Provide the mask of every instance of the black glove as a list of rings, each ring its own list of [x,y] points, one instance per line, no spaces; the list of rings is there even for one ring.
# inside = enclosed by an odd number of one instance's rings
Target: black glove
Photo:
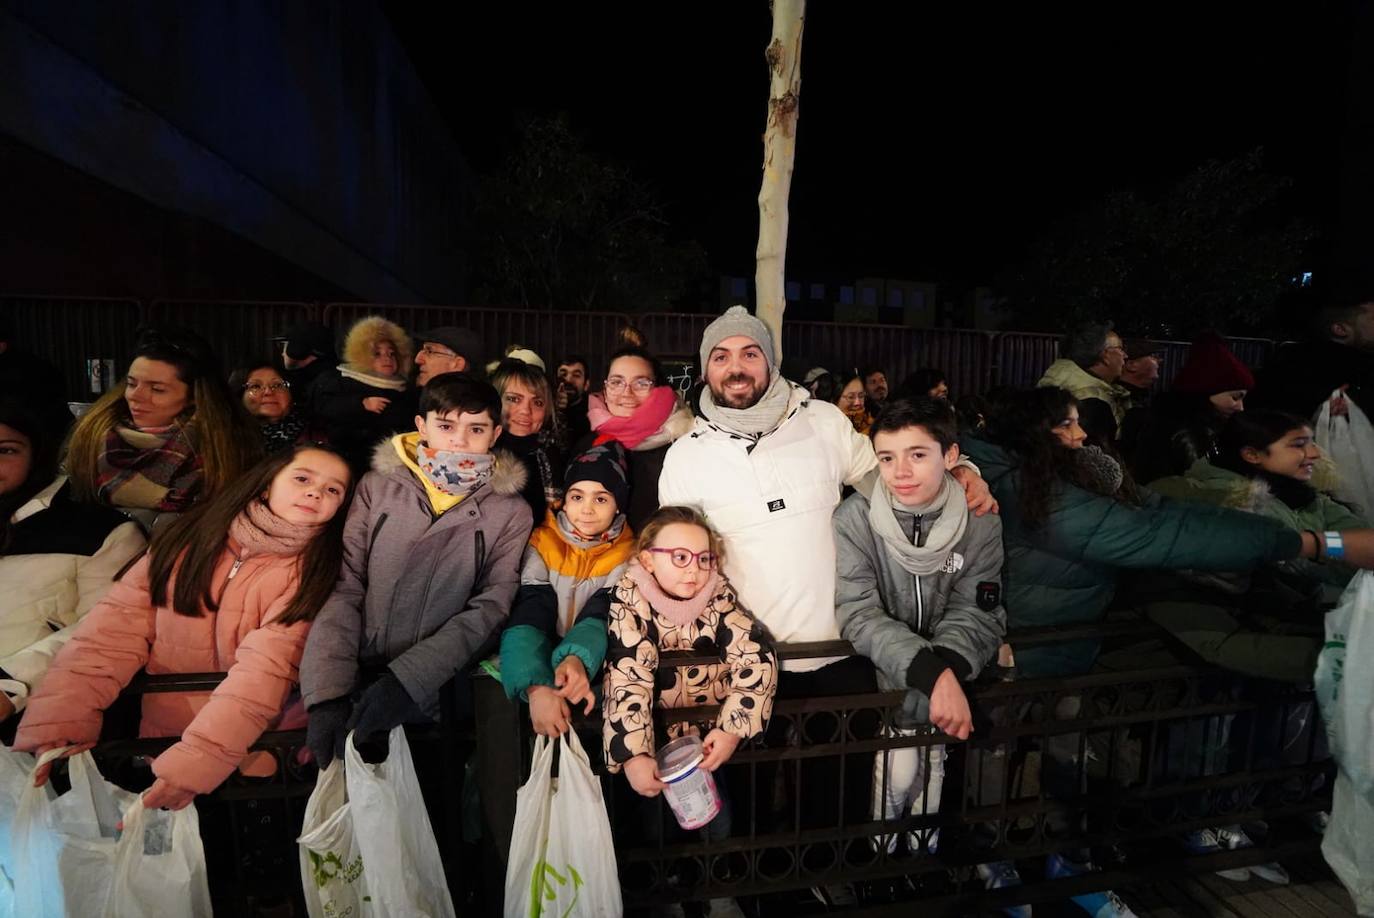
[[[318,703],[308,710],[307,744],[319,768],[324,770],[335,757],[342,757],[347,733],[346,725],[353,707],[350,700],[345,697]]]
[[[352,715],[348,720],[347,727],[355,733],[355,746],[382,739],[394,728],[410,720],[419,719],[420,713],[416,705],[394,674],[388,672],[367,689],[354,707]]]

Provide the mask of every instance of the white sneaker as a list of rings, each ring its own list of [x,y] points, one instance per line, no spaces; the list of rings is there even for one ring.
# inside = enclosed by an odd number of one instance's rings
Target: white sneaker
[[[1253,847],[1253,842],[1240,826],[1230,826],[1217,829],[1215,834],[1220,846],[1228,850],[1236,850]],[[1289,885],[1290,876],[1284,867],[1275,861],[1261,864],[1251,865],[1248,869],[1250,873],[1276,885]]]
[[[1022,881],[1012,860],[985,863],[977,865],[977,872],[988,890],[1007,888],[1021,885]],[[1033,909],[1028,905],[1017,905],[1004,908],[1002,913],[1012,918],[1031,918]]]
[[[1095,914],[1094,918],[1138,918],[1135,914],[1114,891],[1109,890],[1100,894],[1105,900]],[[1080,901],[1076,897],[1075,902]]]
[[[927,844],[926,851],[931,854],[938,853],[940,829],[925,829],[917,831],[911,831],[906,834],[908,849],[913,854],[921,852],[921,836],[924,835]],[[892,853],[891,848],[888,853]]]
[[[1184,848],[1191,854],[1214,854],[1222,850],[1216,831],[1208,828],[1188,832],[1183,839]],[[1235,882],[1244,882],[1250,878],[1250,868],[1241,867],[1228,869],[1215,871],[1216,875]]]
[[[1137,918],[1134,913],[1119,897],[1114,891],[1106,890],[1071,897],[1071,901],[1093,918]],[[1047,879],[1056,879],[1072,876],[1079,876],[1098,870],[1090,863],[1077,863],[1058,853],[1047,856],[1045,875]]]

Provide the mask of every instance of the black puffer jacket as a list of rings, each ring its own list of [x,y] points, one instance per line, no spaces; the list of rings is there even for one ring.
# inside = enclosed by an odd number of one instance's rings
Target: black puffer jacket
[[[1224,420],[1215,410],[1206,396],[1166,392],[1158,397],[1141,424],[1138,439],[1132,444],[1128,460],[1134,479],[1145,485],[1161,478],[1184,474],[1197,460],[1213,457],[1216,439]]]

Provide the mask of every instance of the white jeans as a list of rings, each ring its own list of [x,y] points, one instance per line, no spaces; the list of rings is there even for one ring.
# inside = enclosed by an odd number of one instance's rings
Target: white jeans
[[[873,813],[876,820],[892,820],[908,814],[918,816],[938,814],[944,778],[946,751],[943,744],[890,749],[875,756],[873,787]],[[922,834],[930,853],[937,851],[939,830],[934,828],[907,833],[908,846],[912,852],[919,852]],[[893,727],[887,735],[897,737],[909,737],[926,733],[928,728],[903,729]],[[897,839],[895,834],[882,839],[889,853],[896,851]]]

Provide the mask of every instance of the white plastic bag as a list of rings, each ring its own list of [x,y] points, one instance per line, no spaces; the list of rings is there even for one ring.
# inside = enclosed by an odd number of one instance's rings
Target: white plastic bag
[[[146,813],[139,796],[103,780],[88,752],[69,758],[70,791],[55,796],[50,782],[39,789],[32,786],[32,774],[20,798],[11,837],[15,874],[15,914],[27,918],[63,918],[67,916],[106,918],[166,918],[170,916],[209,916],[211,912],[203,848],[199,837],[198,818],[193,805],[177,812]],[[43,753],[35,767],[57,760],[65,750],[59,749]],[[122,833],[115,828],[123,821]]]
[[[1314,432],[1317,445],[1327,453],[1339,475],[1339,481],[1334,493],[1337,498],[1356,507],[1357,511],[1367,516],[1374,510],[1374,428],[1365,412],[1343,391],[1336,389],[1318,411],[1314,424]],[[1343,400],[1347,407],[1347,416],[1332,416],[1331,405],[1336,400]]]
[[[23,790],[31,780],[31,775],[36,763],[31,755],[0,746],[0,918],[13,918],[15,911],[13,879],[15,872],[10,843],[11,831]]]
[[[552,764],[555,744],[544,735],[536,736],[530,776],[517,792],[517,803],[508,858],[504,903],[504,918],[527,918],[538,914],[538,883],[547,846],[551,803]]]
[[[140,794],[124,814],[122,834],[116,844],[113,877],[103,918],[168,918],[172,916],[210,916],[212,912],[204,850],[199,831],[198,813],[193,803],[178,811],[146,810]]]
[[[1327,613],[1325,620],[1326,639],[1318,658],[1314,681],[1316,695],[1327,730],[1331,752],[1354,792],[1374,802],[1374,667],[1367,664],[1374,654],[1374,571],[1359,571],[1350,582],[1335,609]]]
[[[366,873],[370,915],[386,918],[447,918],[455,915],[443,866],[416,775],[403,727],[398,727],[390,733],[387,761],[373,766],[363,761],[354,745],[351,733],[345,744],[344,767],[349,808],[357,850]]]
[[[506,879],[505,918],[575,917],[618,918],[623,911],[614,847],[600,784],[574,731],[562,735],[558,778],[552,778],[554,742],[542,736],[537,738],[530,777],[518,793],[516,816]]]
[[[316,787],[307,803],[299,844],[302,885],[309,918],[335,918],[342,916],[361,918],[372,915],[363,872],[363,860],[357,844],[348,798],[343,759],[337,758],[318,774]]]
[[[15,870],[16,915],[37,918],[63,918],[68,915],[99,916],[104,910],[113,877],[115,849],[120,811],[133,803],[135,796],[103,782],[88,752],[69,758],[70,791],[56,797],[50,781],[41,788],[25,787],[19,803],[11,838]],[[39,767],[60,758],[65,748],[42,753],[38,760]]]
[[[1359,916],[1374,916],[1374,804],[1368,796],[1357,793],[1344,773],[1338,773],[1334,784],[1331,818],[1324,834],[1321,850],[1329,866],[1351,895]]]

